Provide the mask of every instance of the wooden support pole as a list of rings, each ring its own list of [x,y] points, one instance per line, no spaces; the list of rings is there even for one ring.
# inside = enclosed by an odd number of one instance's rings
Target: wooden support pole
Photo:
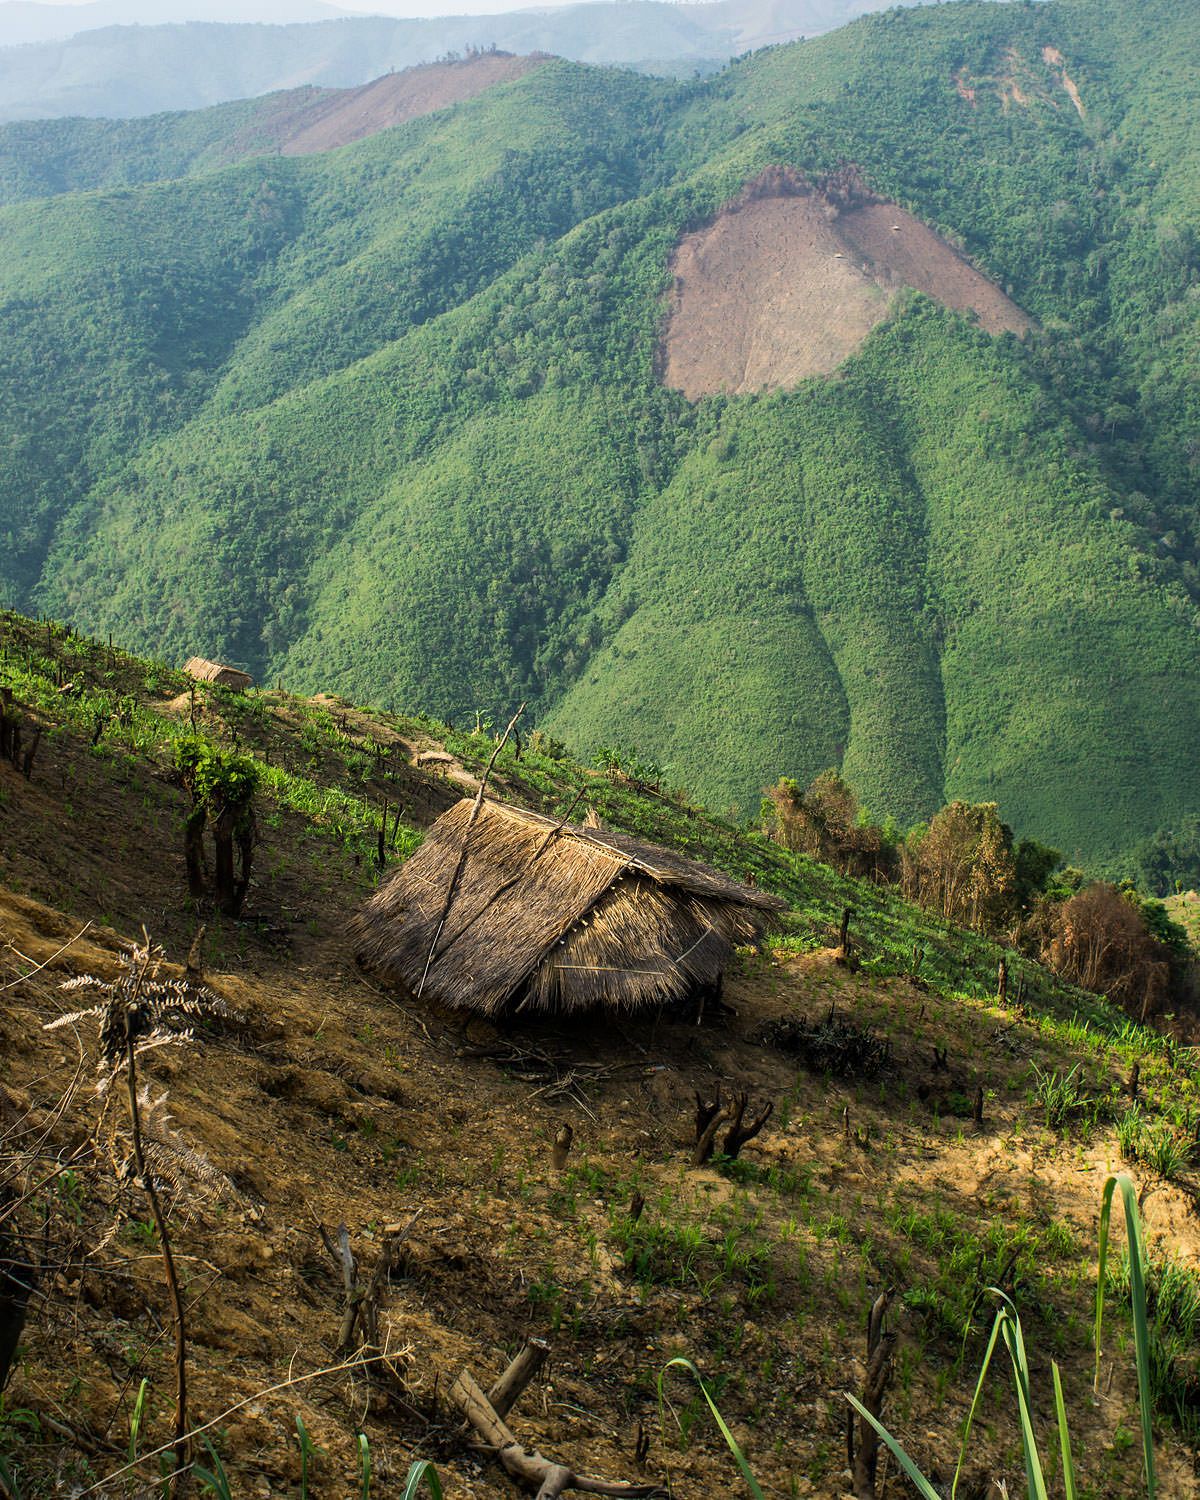
[[[526,703],[522,702],[495,747],[483,775],[464,830],[463,839],[458,858],[449,883],[421,978],[416,991],[416,999],[421,997],[430,968],[438,955],[438,945],[465,865],[472,831],[481,810],[487,785],[496,760],[525,709]]]

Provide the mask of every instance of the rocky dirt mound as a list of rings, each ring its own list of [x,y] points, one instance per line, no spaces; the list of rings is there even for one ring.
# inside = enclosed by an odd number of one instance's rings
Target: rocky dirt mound
[[[723,390],[733,393],[782,388],[837,368],[888,315],[899,289],[909,286],[975,318],[985,331],[1024,333],[1032,322],[1007,296],[926,225],[893,204],[875,198],[856,185],[832,184],[820,191],[788,169],[775,169],[759,178],[707,226],[684,237],[674,254],[672,304],[659,363],[665,384],[694,399]]]
[[[510,81],[541,65],[546,59],[540,55],[520,56],[498,52],[478,55],[461,60],[428,64],[388,74],[360,87],[318,91],[293,112],[272,123],[273,144],[283,155],[307,155],[338,147],[476,96],[495,84]]]

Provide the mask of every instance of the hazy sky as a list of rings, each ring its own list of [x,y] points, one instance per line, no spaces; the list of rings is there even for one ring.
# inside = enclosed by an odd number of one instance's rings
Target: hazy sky
[[[352,13],[383,14],[405,17],[421,17],[437,15],[488,14],[524,9],[584,3],[588,0],[378,0],[374,5],[368,0],[324,0],[328,4]],[[193,0],[187,8],[196,20],[204,20],[208,8],[203,0]],[[86,3],[86,0],[40,0],[40,3],[55,5]]]

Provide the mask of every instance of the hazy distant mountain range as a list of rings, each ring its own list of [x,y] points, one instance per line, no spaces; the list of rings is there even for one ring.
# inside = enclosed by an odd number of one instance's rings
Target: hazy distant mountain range
[[[170,110],[191,109],[304,85],[356,86],[387,72],[476,48],[494,47],[516,53],[545,52],[577,61],[618,64],[670,76],[713,71],[732,57],[759,47],[828,31],[878,6],[870,0],[721,0],[717,3],[677,4],[638,0],[424,19],[348,15],[320,0],[213,0],[201,7],[197,0],[103,0],[91,5],[55,6],[10,0],[0,5],[0,121],[73,116],[128,118]],[[204,23],[189,19],[203,8]]]
[[[0,7],[0,47],[62,40],[83,32],[114,26],[153,26],[199,21],[242,23],[298,23],[337,19],[349,9],[318,0],[92,0],[88,3],[62,5],[39,3],[35,0],[2,0]],[[375,9],[367,3],[354,9],[367,12]]]

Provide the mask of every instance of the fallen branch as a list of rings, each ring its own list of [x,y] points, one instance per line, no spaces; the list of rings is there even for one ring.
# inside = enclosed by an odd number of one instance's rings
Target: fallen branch
[[[497,1416],[501,1418],[507,1415],[526,1387],[538,1374],[550,1354],[550,1345],[543,1340],[530,1337],[488,1393],[487,1398]]]
[[[456,1378],[450,1394],[486,1446],[492,1450],[508,1474],[520,1482],[536,1489],[536,1500],[554,1500],[568,1490],[607,1496],[642,1497],[664,1496],[666,1492],[658,1485],[635,1485],[622,1482],[611,1482],[580,1475],[566,1465],[555,1463],[534,1450],[526,1450],[497,1413],[469,1370],[463,1369]]]

